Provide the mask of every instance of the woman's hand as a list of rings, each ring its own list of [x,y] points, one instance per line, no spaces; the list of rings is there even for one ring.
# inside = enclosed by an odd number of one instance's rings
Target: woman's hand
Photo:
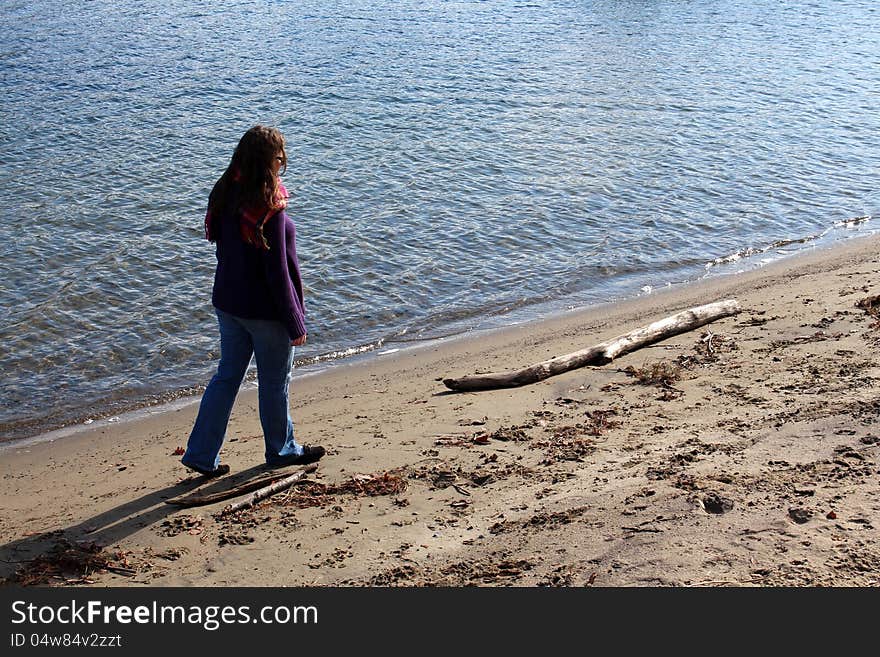
[[[292,340],[291,343],[292,346],[301,346],[305,344],[307,340],[307,335],[305,334],[297,338]]]

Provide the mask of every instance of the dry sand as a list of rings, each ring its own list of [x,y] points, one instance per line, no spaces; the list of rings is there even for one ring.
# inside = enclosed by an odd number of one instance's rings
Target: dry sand
[[[855,304],[880,293],[879,238],[868,236],[753,270],[549,320],[377,357],[294,380],[291,404],[300,442],[324,444],[329,452],[305,482],[232,516],[218,515],[227,502],[187,509],[165,504],[165,499],[217,491],[265,473],[261,465],[263,449],[253,391],[240,394],[221,457],[233,473],[216,481],[187,474],[174,450],[185,445],[197,406],[193,405],[130,422],[99,425],[70,437],[3,451],[0,575],[22,584],[125,586],[739,586],[874,586],[880,579],[880,493],[877,458],[880,451],[880,331],[877,318]],[[520,367],[594,344],[693,306],[729,298],[737,298],[743,312],[623,356],[609,365],[578,369],[523,388],[462,394],[447,393],[441,378]]]

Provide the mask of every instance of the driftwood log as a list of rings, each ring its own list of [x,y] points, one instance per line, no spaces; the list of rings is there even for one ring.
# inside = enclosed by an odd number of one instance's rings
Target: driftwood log
[[[259,501],[286,489],[307,474],[317,469],[317,465],[310,465],[304,469],[289,476],[279,480],[263,488],[257,490],[243,500],[228,505],[222,509],[221,515],[226,515],[255,504]]]
[[[734,298],[689,309],[583,350],[552,358],[516,371],[470,375],[459,378],[446,378],[443,382],[452,391],[463,392],[515,387],[531,384],[559,374],[591,364],[607,364],[617,357],[668,337],[692,330],[717,319],[738,313],[741,307]]]
[[[222,491],[210,494],[166,500],[165,504],[187,507],[202,506],[237,497],[246,493],[264,488],[277,482],[295,477],[286,487],[287,487],[306,474],[316,470],[318,465],[310,465],[292,475],[281,473],[259,478]]]

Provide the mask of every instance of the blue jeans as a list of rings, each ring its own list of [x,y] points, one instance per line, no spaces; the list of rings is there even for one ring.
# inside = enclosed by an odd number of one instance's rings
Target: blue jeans
[[[294,440],[294,427],[288,411],[288,392],[295,349],[285,327],[280,321],[240,318],[216,309],[220,331],[221,353],[218,369],[204,392],[197,417],[181,463],[213,471],[219,464],[219,455],[234,402],[252,356],[256,357],[258,384],[259,413],[265,441],[265,459],[269,465],[284,462],[283,457],[303,454],[303,448]]]

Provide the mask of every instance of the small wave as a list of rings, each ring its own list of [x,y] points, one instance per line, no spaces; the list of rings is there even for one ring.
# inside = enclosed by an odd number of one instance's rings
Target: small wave
[[[707,269],[717,266],[736,262],[744,258],[750,257],[788,246],[792,244],[807,243],[819,239],[822,234],[818,234],[798,239],[780,240],[776,241],[764,247],[749,247],[736,252],[727,256],[716,258],[705,265]]]
[[[864,215],[866,216],[861,216],[850,219],[840,221],[833,224],[833,228],[848,228],[858,226],[868,222],[872,219],[872,215]]]
[[[296,361],[297,366],[302,367],[338,360],[373,351],[382,347],[385,342],[384,338],[371,343],[359,345],[344,349],[333,351],[302,359]]]
[[[806,244],[820,240],[836,229],[857,227],[871,220],[871,215],[865,215],[835,222],[831,227],[817,234],[795,239],[778,240],[761,247],[750,247],[742,249],[732,254],[714,259],[705,265],[705,269],[736,262],[742,259],[762,254],[798,244]]]

